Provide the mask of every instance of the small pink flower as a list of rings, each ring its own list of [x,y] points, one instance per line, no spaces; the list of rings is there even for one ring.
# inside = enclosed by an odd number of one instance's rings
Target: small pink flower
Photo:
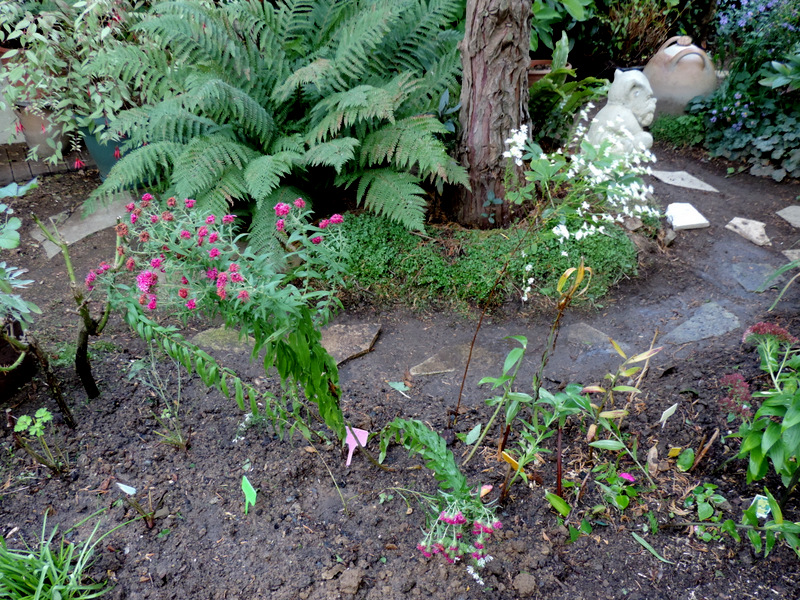
[[[90,270],[85,279],[85,283],[88,289],[91,290],[95,287],[93,284],[97,278],[97,274],[94,270]]]
[[[157,269],[161,267],[163,262],[161,258],[152,258],[150,262],[150,266]]]
[[[231,263],[229,266],[228,270],[232,273],[235,273],[239,271],[239,265],[236,263]]]
[[[291,209],[290,205],[283,203],[277,203],[274,208],[277,217],[288,215]]]
[[[331,222],[327,219],[322,219],[319,224],[319,228],[323,229],[327,228],[330,223]]]
[[[216,268],[212,268],[208,270],[206,275],[208,279],[216,279],[217,277],[218,272]]]
[[[247,302],[249,299],[249,294],[246,290],[242,290],[238,293],[237,298],[243,302]]]
[[[329,220],[331,224],[341,224],[343,221],[343,216],[340,214],[333,214],[330,218]]]
[[[207,236],[209,232],[207,227],[205,226],[201,226],[198,230],[198,237],[202,238],[203,237]]]
[[[235,219],[235,215],[230,214],[228,215],[223,216],[222,222],[225,224],[229,224],[232,223]]]
[[[231,274],[231,281],[237,283],[243,282],[244,280],[243,276],[239,273],[235,272]]]
[[[187,230],[182,230],[180,234],[180,237],[183,239],[190,239],[191,237],[191,233]]]
[[[103,273],[110,269],[111,267],[107,262],[103,261],[104,262],[101,262],[98,268],[98,273],[102,274]]]
[[[224,300],[227,296],[227,294],[226,290],[224,286],[218,286],[216,292],[219,298]]]
[[[742,343],[747,343],[756,344],[764,338],[772,338],[781,343],[786,344],[795,344],[799,340],[785,329],[776,324],[764,322],[759,322],[747,329],[742,338]]]
[[[164,211],[161,215],[161,218],[163,221],[170,222],[174,220],[174,217],[172,213],[168,211]]]
[[[125,265],[126,270],[131,271],[135,268],[135,260],[132,258],[128,258]]]
[[[211,232],[209,236],[209,240],[207,240],[211,243],[216,243],[220,235],[216,232]]]
[[[159,220],[159,216],[154,214],[150,216],[150,222],[154,224],[158,222]]]
[[[302,198],[298,198],[293,202],[294,206],[300,209],[301,209],[305,208],[306,204],[305,202]]]
[[[187,285],[189,282],[189,280],[184,276],[181,277],[181,282],[183,285]]]
[[[80,158],[76,158],[73,165],[74,169],[77,170],[81,169],[86,166],[86,163]]]
[[[145,270],[140,273],[136,278],[137,282],[137,286],[141,291],[146,293],[150,291],[153,286],[157,283],[158,279],[157,275],[151,271]]]
[[[497,521],[492,524],[492,527],[497,530],[502,529],[503,526],[501,522],[499,521]]]
[[[186,302],[186,308],[190,310],[194,310],[196,307],[196,303],[195,299],[191,299]]]
[[[620,478],[625,480],[629,483],[633,484],[636,480],[636,479],[632,474],[625,472],[621,473],[618,474]]]
[[[316,245],[321,243],[322,242],[322,238],[321,236],[318,236],[311,238],[311,242]]]
[[[147,309],[150,310],[155,310],[157,305],[156,298],[156,296],[151,294],[149,297],[149,301],[147,305]]]
[[[228,278],[227,274],[224,272],[220,272],[217,276],[216,281],[217,287],[226,285]]]
[[[153,198],[152,194],[148,193],[146,193],[142,195],[141,200],[146,202],[152,200]]]
[[[184,299],[188,297],[188,289],[184,288],[180,288],[178,293],[179,297]]]
[[[22,123],[18,121],[15,124],[15,132],[17,133],[21,133],[24,131],[24,127]]]
[[[167,201],[167,206],[171,208],[175,207],[177,202],[175,197],[170,197]]]
[[[208,251],[209,257],[213,259],[214,258],[218,257],[220,254],[219,248],[213,247]]]
[[[135,208],[135,204],[132,202],[125,206],[125,208],[127,212],[132,212]]]
[[[214,215],[210,215],[206,218],[205,222],[210,225],[213,225],[215,222],[216,221],[216,217]]]
[[[119,160],[121,157],[121,151],[119,147],[117,146],[114,151],[114,156],[115,160]]]
[[[196,200],[187,198],[184,201],[186,208],[192,208],[195,206]]]
[[[276,229],[279,231],[284,231],[285,227],[285,220],[283,219],[278,219],[276,222]]]
[[[131,225],[136,223],[138,219],[138,215],[135,213],[131,213],[130,218]]]

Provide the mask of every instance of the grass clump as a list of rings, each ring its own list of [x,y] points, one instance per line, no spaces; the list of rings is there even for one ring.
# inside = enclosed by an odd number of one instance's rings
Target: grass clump
[[[661,115],[651,124],[650,131],[655,141],[663,142],[676,147],[682,147],[700,145],[704,140],[706,131],[702,117],[698,115]]]
[[[348,219],[347,231],[349,252],[347,287],[352,292],[365,292],[378,299],[401,302],[414,306],[437,304],[476,306],[485,302],[510,254],[511,260],[490,303],[496,306],[511,298],[519,298],[529,279],[533,278],[533,289],[545,295],[556,297],[555,284],[567,268],[577,265],[583,255],[586,265],[592,267],[595,273],[587,296],[594,300],[605,294],[610,286],[624,276],[636,274],[637,264],[636,248],[621,229],[611,226],[606,235],[591,236],[579,241],[569,240],[560,243],[547,226],[532,235],[523,228],[484,231],[429,228],[430,235],[413,234],[403,227],[378,216],[362,214]]]

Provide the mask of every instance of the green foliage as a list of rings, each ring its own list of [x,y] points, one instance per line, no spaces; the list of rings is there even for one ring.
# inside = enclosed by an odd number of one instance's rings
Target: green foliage
[[[655,141],[666,143],[679,148],[701,144],[705,138],[705,126],[702,118],[697,115],[665,115],[658,116],[650,127],[650,131]]]
[[[216,212],[235,201],[249,202],[253,215],[253,244],[262,250],[274,251],[272,205],[290,189],[300,191],[297,195],[322,202],[334,186],[352,189],[361,205],[413,229],[423,229],[426,203],[423,181],[467,184],[466,172],[449,157],[442,139],[450,131],[436,118],[438,102],[444,93],[457,93],[460,68],[455,23],[463,17],[463,3],[456,0],[345,0],[282,0],[276,3],[237,0],[227,3],[162,2],[134,28],[137,35],[158,49],[150,66],[150,56],[138,56],[140,67],[130,67],[130,48],[111,49],[97,60],[130,84],[157,72],[159,89],[176,89],[179,94],[141,109],[123,112],[114,127],[131,138],[124,149],[131,150],[114,168],[92,199],[104,198],[137,181],[148,181],[165,189],[170,196],[197,198],[199,208]]]
[[[0,597],[10,600],[44,599],[83,600],[100,597],[110,589],[103,582],[84,583],[86,570],[91,565],[95,547],[105,538],[107,534],[93,540],[99,526],[99,522],[87,539],[78,543],[67,542],[63,535],[56,544],[55,539],[57,531],[55,526],[47,536],[45,519],[37,549],[26,548],[21,550],[8,549],[5,538],[0,537]]]
[[[23,415],[18,418],[14,428],[15,441],[37,462],[51,470],[54,475],[61,475],[68,467],[68,460],[54,436],[53,426],[46,426],[53,421],[52,415],[46,408],[42,407],[37,410],[34,416]],[[36,439],[42,452],[41,454],[31,448],[32,439]],[[50,437],[50,444],[46,439]]]
[[[18,322],[24,327],[33,323],[33,314],[41,314],[41,309],[34,304],[23,299],[16,291],[25,288],[34,281],[19,278],[26,271],[10,265],[4,261],[0,261],[0,323]],[[12,216],[14,211],[5,204],[0,204],[0,249],[14,249],[19,245],[20,239],[19,230],[22,223],[18,217]]]
[[[554,49],[554,29],[561,29],[562,33],[572,28],[578,22],[587,20],[592,16],[595,6],[595,0],[535,0],[532,4],[532,26],[530,40],[530,52],[537,52],[540,43],[550,49]]]

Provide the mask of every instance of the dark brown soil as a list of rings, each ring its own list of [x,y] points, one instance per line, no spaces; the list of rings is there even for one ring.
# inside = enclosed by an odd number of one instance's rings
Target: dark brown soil
[[[641,276],[621,283],[601,305],[568,311],[563,327],[587,322],[637,352],[687,318],[701,303],[716,301],[741,319],[739,331],[681,346],[669,345],[654,359],[625,428],[644,452],[655,445],[666,468],[657,475],[658,489],[644,494],[622,514],[613,508],[590,514],[602,497],[590,482],[568,523],[577,525],[584,516],[593,523],[593,533],[572,543],[543,494],[555,487],[555,463],[548,453],[537,468],[543,485],[515,485],[510,503],[498,510],[505,527],[488,547],[493,559],[483,572],[486,588],[478,587],[462,565],[424,558],[415,548],[426,520],[422,506],[404,503],[396,487],[433,493],[437,486],[430,472],[395,446],[385,459],[392,472],[380,471],[357,454],[348,468],[339,446],[310,445],[300,438],[280,441],[270,430],[255,426],[234,442],[244,417],[234,403],[205,388],[197,378],[182,376],[181,409],[184,429],[191,432],[191,446],[186,453],[161,443],[153,411],[160,410],[159,400],[127,373],[133,361],[148,356],[147,347],[115,315],[96,347],[93,365],[103,395],[89,402],[69,364],[55,367],[79,425],[75,431],[58,427],[72,467],[64,477],[54,478],[13,445],[10,430],[4,427],[0,460],[0,533],[13,548],[36,539],[44,520],[65,529],[100,508],[108,508],[101,530],[106,530],[135,515],[119,502],[118,480],[164,500],[165,513],[150,530],[140,521],[121,528],[102,542],[91,574],[114,583],[109,599],[256,599],[401,598],[704,599],[792,599],[800,597],[797,555],[781,545],[767,559],[755,556],[750,546],[723,539],[704,544],[686,528],[666,528],[649,535],[645,513],[651,510],[661,524],[676,523],[686,495],[697,483],[712,482],[729,501],[725,517],[737,520],[764,483],[746,485],[742,461],[731,460],[738,442],[723,437],[731,428],[718,404],[720,377],[737,369],[758,386],[756,353],[740,344],[742,329],[759,320],[772,320],[800,334],[796,291],[792,288],[773,314],[765,313],[776,292],[758,295],[746,291],[732,278],[732,263],[763,262],[777,266],[786,262],[780,251],[794,246],[798,234],[774,212],[795,202],[800,186],[737,175],[727,179],[725,165],[660,147],[659,169],[684,169],[720,189],[720,194],[699,193],[654,182],[659,203],[691,202],[713,223],[709,229],[682,232],[667,250],[643,241]],[[380,322],[383,329],[374,352],[341,365],[342,409],[355,426],[376,431],[397,416],[421,419],[442,433],[458,397],[461,372],[414,378],[406,399],[387,384],[403,380],[406,369],[447,346],[471,341],[478,318],[440,312],[428,314],[359,308],[344,312],[339,322]],[[519,382],[531,381],[553,314],[550,309],[531,310],[512,299],[482,325],[456,431],[465,431],[488,419],[487,390],[476,385],[481,376],[498,375],[509,345],[504,336],[524,333],[532,344]],[[11,264],[27,267],[36,283],[25,296],[44,309],[34,329],[55,358],[76,337],[78,323],[60,257],[48,261],[28,236],[32,223],[27,219],[22,247],[2,257]],[[583,349],[563,334],[545,375],[551,390],[569,382],[596,383],[619,363],[615,353]],[[44,177],[41,188],[13,203],[23,219],[31,210],[42,218],[64,210],[74,211],[98,181],[91,172]],[[576,422],[566,427],[564,441],[565,478],[580,485],[589,471],[583,432]],[[105,230],[75,245],[70,253],[79,277],[113,252],[113,233]],[[43,405],[57,412],[40,375],[1,403],[15,415],[30,414]],[[773,246],[760,249],[723,228],[733,215],[765,221]],[[698,447],[718,430],[722,436],[693,471],[681,474],[666,456],[670,447]],[[491,449],[464,470],[470,482],[495,485],[495,494],[505,474]],[[256,385],[275,388],[276,384],[241,356],[226,359],[254,377]],[[245,516],[240,481],[244,473],[260,491],[255,507]],[[158,371],[171,379],[167,392],[177,393],[176,368],[159,358]],[[660,562],[631,537],[641,533],[669,563]],[[657,422],[663,411],[676,402],[679,408],[663,429]],[[790,499],[786,517],[800,522],[798,503]],[[765,482],[775,494],[783,489],[770,477]],[[459,458],[465,449],[456,441],[451,447]]]

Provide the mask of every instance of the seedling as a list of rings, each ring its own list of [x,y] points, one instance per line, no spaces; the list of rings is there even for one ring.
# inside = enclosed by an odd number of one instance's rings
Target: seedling
[[[257,495],[257,491],[252,485],[247,477],[243,476],[241,485],[245,498],[245,502],[244,511],[246,515],[250,506],[254,506],[256,501]]]
[[[167,515],[167,511],[162,508],[164,498],[166,494],[166,490],[154,506],[152,499],[152,491],[148,491],[148,498],[147,509],[140,503],[136,497],[137,489],[131,486],[116,482],[117,487],[126,494],[124,499],[127,505],[134,509],[143,519],[148,529],[154,528],[156,518]]]
[[[53,420],[53,415],[45,408],[39,408],[34,416],[24,415],[19,417],[14,428],[14,436],[16,441],[32,458],[52,471],[55,475],[59,475],[65,471],[68,465],[68,461],[58,445],[54,443],[52,450],[45,437],[45,425]],[[44,454],[37,453],[31,446],[28,439],[24,437],[25,433],[37,439]]]

